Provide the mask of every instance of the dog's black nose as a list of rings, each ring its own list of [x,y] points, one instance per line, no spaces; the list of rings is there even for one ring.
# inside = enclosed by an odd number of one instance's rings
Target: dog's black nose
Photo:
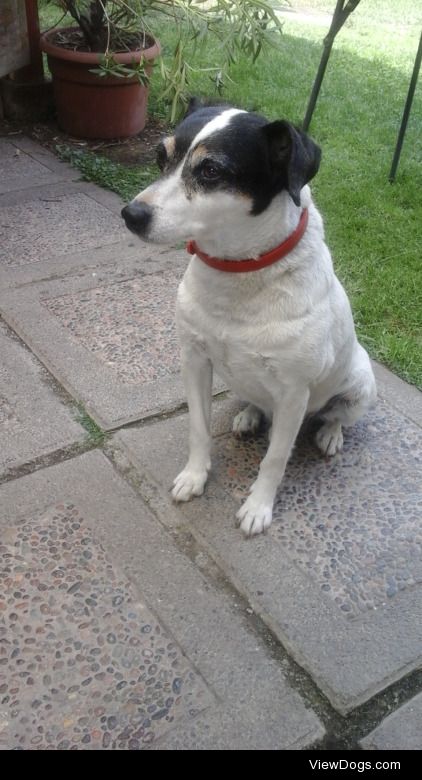
[[[122,209],[121,215],[125,221],[128,228],[135,233],[143,234],[145,231],[152,217],[152,209],[147,203],[134,201]]]

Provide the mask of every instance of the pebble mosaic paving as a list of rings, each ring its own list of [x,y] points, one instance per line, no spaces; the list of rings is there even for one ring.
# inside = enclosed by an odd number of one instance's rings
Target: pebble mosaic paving
[[[185,402],[186,396],[180,376],[180,348],[175,323],[175,312],[177,288],[186,263],[185,252],[148,253],[144,267],[132,257],[96,270],[86,269],[79,273],[23,285],[0,295],[0,313],[69,393],[77,400],[103,429],[108,430],[147,416],[168,411]],[[216,376],[213,392],[219,392],[225,387]]]
[[[115,372],[123,383],[134,384],[156,380],[179,371],[180,364],[179,345],[175,325],[175,295],[182,273],[168,272],[164,275],[154,274],[59,297],[44,300],[43,304],[51,314],[57,316],[59,320],[81,344]]]
[[[321,592],[332,599],[339,609],[351,617],[363,611],[380,606],[403,590],[422,582],[422,457],[420,445],[420,430],[410,424],[405,431],[402,418],[393,412],[388,417],[373,411],[367,418],[345,432],[345,451],[332,459],[324,460],[314,445],[309,430],[303,432],[291,459],[275,505],[273,525],[270,534],[276,536],[294,563],[315,580]],[[256,477],[259,464],[266,450],[267,438],[264,434],[257,439],[238,440],[231,436],[221,441],[216,468],[216,477],[235,499],[247,498],[249,487]]]
[[[273,524],[267,533],[248,540],[235,525],[235,514],[255,478],[267,445],[267,435],[240,440],[222,431],[217,418],[213,424],[221,433],[214,439],[211,474],[204,495],[176,508],[182,522],[188,522],[190,531],[212,556],[301,666],[305,667],[339,712],[346,713],[407,672],[418,667],[422,656],[421,604],[422,568],[422,497],[420,428],[382,401],[364,420],[346,431],[344,451],[331,459],[324,459],[314,443],[315,424],[307,423],[301,431],[276,499]],[[143,430],[129,429],[116,433],[116,439],[144,479],[161,482],[163,500],[176,474],[183,468],[187,454],[188,424],[186,415],[149,426],[147,441]],[[228,418],[223,403],[215,405],[214,417]]]
[[[29,517],[3,530],[0,546],[1,567],[0,626],[0,734],[4,747],[11,749],[141,749],[156,740],[184,718],[191,719],[211,703],[211,696],[178,647],[108,558],[101,546],[95,542],[81,512],[75,504],[56,504],[35,517]]]

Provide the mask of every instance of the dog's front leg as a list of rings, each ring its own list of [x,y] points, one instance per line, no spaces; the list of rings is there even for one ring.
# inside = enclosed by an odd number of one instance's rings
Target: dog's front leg
[[[272,510],[277,489],[283,477],[286,465],[305,414],[309,398],[309,391],[289,387],[274,409],[270,443],[268,450],[260,465],[258,477],[251,487],[249,496],[236,515],[242,530],[247,536],[255,535],[267,529],[272,521]]]
[[[212,389],[212,366],[211,362],[202,351],[201,347],[191,344],[182,348],[182,375],[186,391],[189,410],[189,459],[184,469],[176,478],[173,483],[172,496],[175,501],[187,501],[194,496],[202,495],[210,467],[210,451],[211,443],[210,428]]]

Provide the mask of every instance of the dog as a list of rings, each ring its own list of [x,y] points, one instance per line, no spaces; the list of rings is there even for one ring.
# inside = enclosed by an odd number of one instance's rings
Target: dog
[[[376,401],[376,385],[369,357],[357,340],[349,300],[333,269],[330,253],[325,243],[322,219],[312,199],[308,183],[319,170],[321,150],[306,133],[284,120],[270,121],[256,113],[225,105],[204,105],[195,100],[174,133],[162,140],[156,157],[163,176],[140,193],[121,212],[128,228],[145,241],[156,243],[190,242],[192,257],[177,292],[176,320],[181,343],[182,372],[189,409],[189,457],[186,465],[173,483],[172,498],[181,503],[203,493],[210,467],[210,424],[213,369],[247,405],[234,419],[233,430],[236,436],[256,432],[264,416],[271,422],[268,449],[260,465],[258,475],[236,517],[246,537],[258,534],[270,527],[274,500],[302,422],[307,415],[317,415],[323,422],[316,435],[316,444],[325,456],[335,456],[343,447],[342,427],[354,424]]]

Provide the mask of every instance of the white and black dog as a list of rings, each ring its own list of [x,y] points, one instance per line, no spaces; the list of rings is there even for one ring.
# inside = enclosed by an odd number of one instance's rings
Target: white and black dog
[[[316,444],[325,455],[333,455],[343,448],[342,426],[352,425],[376,400],[376,386],[368,355],[357,340],[348,299],[334,272],[329,251],[325,243],[322,219],[313,202],[307,182],[318,172],[321,151],[311,138],[286,121],[270,122],[260,115],[223,105],[205,106],[192,101],[189,112],[173,134],[163,140],[158,149],[158,161],[164,175],[138,195],[121,213],[129,229],[146,241],[168,244],[189,239],[192,256],[177,294],[177,323],[182,349],[182,370],[190,413],[189,456],[187,464],[175,480],[172,495],[175,501],[186,501],[203,493],[210,466],[210,414],[213,365],[223,380],[249,405],[234,418],[233,431],[238,434],[256,431],[264,414],[271,422],[270,443],[248,497],[236,515],[245,535],[255,535],[270,527],[275,496],[304,416],[317,413],[324,421],[316,436]]]

